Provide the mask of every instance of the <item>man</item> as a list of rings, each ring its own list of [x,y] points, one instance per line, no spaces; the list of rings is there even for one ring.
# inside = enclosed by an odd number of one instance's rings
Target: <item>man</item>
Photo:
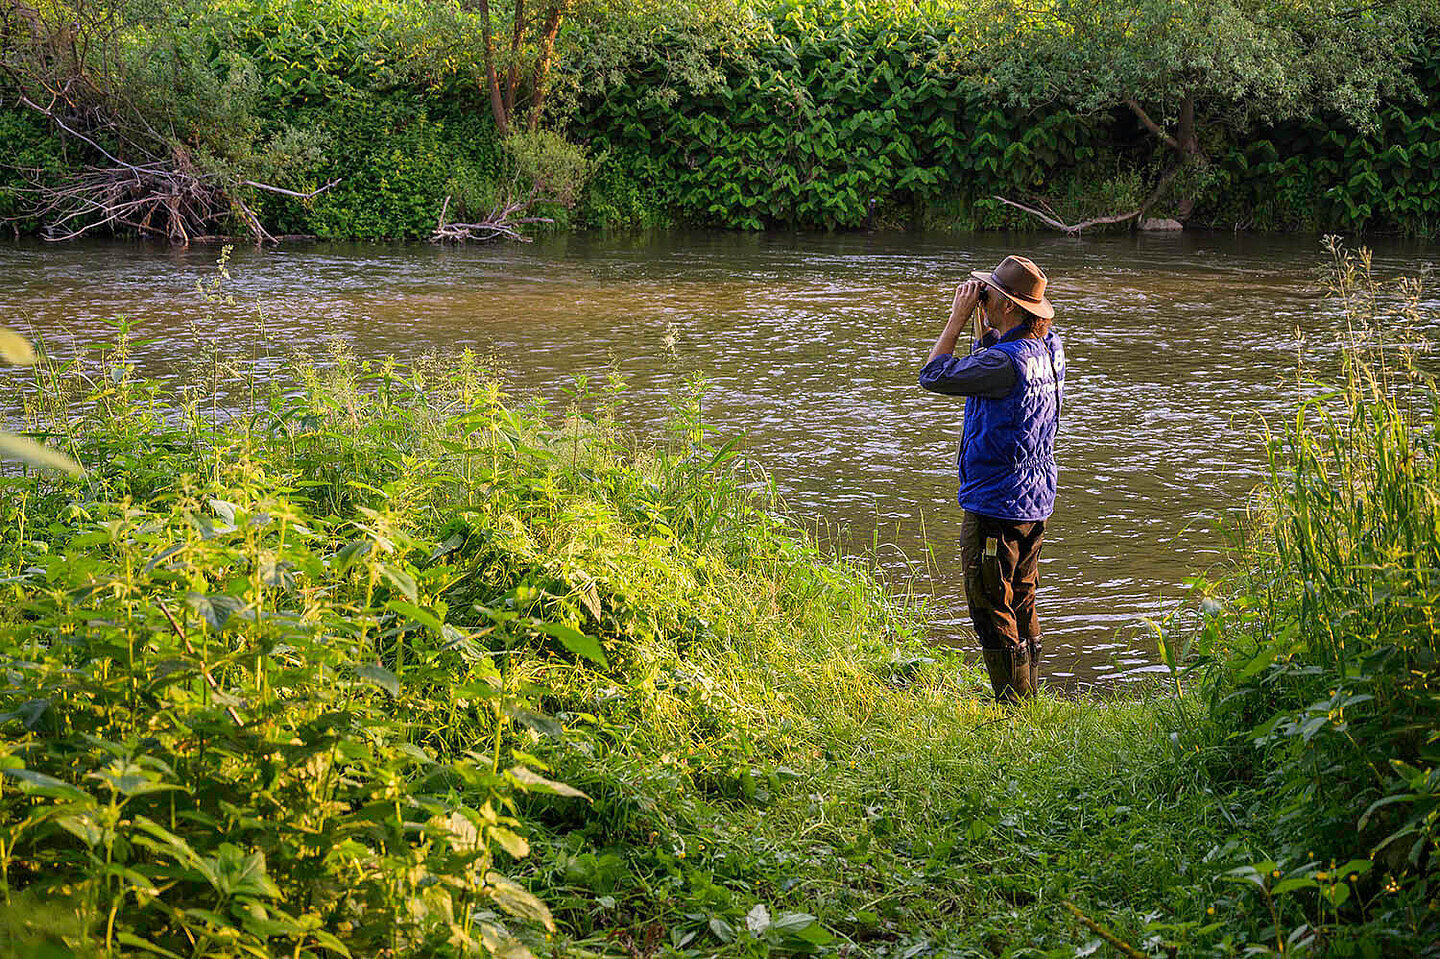
[[[976,271],[956,291],[950,318],[919,375],[921,387],[941,394],[966,397],[962,440],[958,456],[959,502],[964,511],[961,534],[961,553],[968,605],[997,702],[1012,703],[1035,696],[1041,652],[1040,631],[1035,605],[1039,559],[1045,524],[1053,509],[1057,477],[1054,444],[1062,401],[1065,360],[1060,337],[1050,330],[1055,311],[1044,295],[1047,277],[1029,258],[1008,255],[992,273]],[[966,356],[954,356],[956,344],[977,305],[982,310],[977,326],[978,340]]]

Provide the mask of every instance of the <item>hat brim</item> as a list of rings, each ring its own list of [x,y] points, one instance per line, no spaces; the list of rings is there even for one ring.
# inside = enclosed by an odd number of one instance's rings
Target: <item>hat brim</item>
[[[991,272],[983,271],[971,271],[970,276],[1036,315],[1045,319],[1053,319],[1055,312],[1051,303],[1043,296],[1037,301],[1027,300],[1008,291],[998,283]]]

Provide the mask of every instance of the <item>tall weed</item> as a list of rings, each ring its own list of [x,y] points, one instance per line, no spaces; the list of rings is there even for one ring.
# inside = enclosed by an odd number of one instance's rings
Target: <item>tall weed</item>
[[[1257,750],[1257,774],[1276,795],[1271,855],[1237,869],[1231,878],[1258,891],[1275,916],[1275,948],[1359,948],[1391,954],[1440,935],[1434,902],[1440,811],[1440,733],[1440,669],[1434,612],[1440,593],[1440,389],[1428,368],[1427,313],[1417,282],[1388,287],[1375,279],[1367,252],[1349,253],[1331,237],[1331,292],[1343,305],[1348,323],[1340,345],[1337,378],[1301,379],[1302,399],[1293,417],[1266,437],[1270,471],[1237,545],[1237,567],[1223,629],[1206,633],[1211,652],[1223,665],[1223,677],[1213,688],[1218,716]],[[1296,903],[1287,921],[1275,898]]]

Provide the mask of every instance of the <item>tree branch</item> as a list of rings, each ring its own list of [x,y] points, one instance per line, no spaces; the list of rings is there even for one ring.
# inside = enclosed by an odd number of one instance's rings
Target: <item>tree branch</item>
[[[1074,224],[1068,224],[1040,210],[998,195],[992,196],[995,200],[1035,216],[1048,225],[1069,235],[1079,235],[1083,230],[1091,227],[1124,222],[1130,220],[1142,218],[1155,203],[1160,199],[1181,168],[1179,164],[1168,169],[1160,178],[1148,196],[1137,209],[1124,213],[1097,217]],[[1042,201],[1042,205],[1049,206]]]
[[[1183,152],[1181,145],[1173,136],[1168,133],[1151,118],[1135,98],[1128,98],[1125,102],[1144,127],[1164,143],[1179,152]]]
[[[271,185],[250,180],[238,181],[243,185],[270,192],[300,199],[310,199],[330,189],[341,182],[343,178],[336,178],[315,190],[303,193],[282,188]]]
[[[550,68],[554,44],[566,11],[572,0],[555,0],[541,38],[532,78],[531,101],[529,121],[529,130],[537,129],[546,93],[546,79]]]
[[[1141,214],[1143,207],[1127,213],[1094,218],[1075,224],[1066,224],[1034,208],[995,194],[993,199],[1035,216],[1048,225],[1069,235],[1077,235],[1085,229],[1095,226],[1122,222],[1135,218]]]
[[[507,115],[513,116],[515,97],[520,71],[520,53],[524,32],[524,0],[515,0],[514,11],[514,19],[511,48],[511,58],[504,96],[504,105]]]

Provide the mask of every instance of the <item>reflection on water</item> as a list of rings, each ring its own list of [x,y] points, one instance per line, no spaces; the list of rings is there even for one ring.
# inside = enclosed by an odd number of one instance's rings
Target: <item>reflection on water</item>
[[[712,383],[705,414],[725,434],[744,433],[744,444],[799,512],[876,554],[898,581],[932,597],[934,640],[972,644],[956,558],[960,516],[954,501],[953,456],[960,429],[960,401],[922,392],[914,376],[945,320],[954,285],[971,269],[992,267],[1008,252],[1026,252],[1046,269],[1069,364],[1060,445],[1061,491],[1042,562],[1041,604],[1047,675],[1085,683],[1156,669],[1139,617],[1161,615],[1183,599],[1185,577],[1219,560],[1216,518],[1243,506],[1261,465],[1258,419],[1294,401],[1296,346],[1328,343],[1337,325],[1336,310],[1318,296],[1322,254],[1315,239],[1194,235],[1087,239],[979,236],[666,234],[617,238],[569,236],[531,244],[445,250],[426,246],[324,245],[234,251],[231,289],[245,309],[205,308],[194,285],[214,270],[215,248],[172,249],[121,244],[0,246],[0,300],[9,324],[42,336],[62,356],[108,335],[100,319],[125,314],[151,343],[138,351],[142,371],[164,372],[193,352],[192,336],[240,350],[254,337],[257,302],[267,328],[288,346],[318,350],[337,336],[361,356],[410,356],[469,347],[501,356],[517,389],[557,397],[576,373],[600,378],[612,364],[630,379],[630,421],[647,428],[663,421],[678,371],[702,371]],[[1378,271],[1414,273],[1437,258],[1435,246],[1391,244],[1377,249]],[[1,401],[10,406],[21,379],[12,372],[0,378]],[[284,361],[261,359],[262,373]]]

